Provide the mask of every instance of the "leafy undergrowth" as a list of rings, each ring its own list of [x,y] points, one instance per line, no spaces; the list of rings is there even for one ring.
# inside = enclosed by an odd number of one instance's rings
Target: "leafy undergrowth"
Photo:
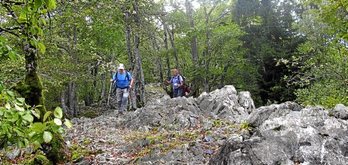
[[[67,129],[72,127],[72,123],[70,121],[63,117],[63,110],[58,107],[51,111],[47,111],[41,106],[36,106],[32,107],[26,104],[25,99],[21,97],[16,93],[8,89],[1,88],[1,83],[0,86],[0,161],[1,164],[42,164],[59,163],[63,162],[71,156],[65,145],[62,135]]]
[[[25,153],[20,156],[15,158],[11,160],[6,158],[5,155],[0,154],[0,157],[3,159],[0,159],[1,164],[5,165],[22,164],[31,165],[42,164],[47,165],[45,164],[50,164],[50,161],[48,160],[43,152],[37,152],[34,154],[25,154]]]
[[[19,151],[24,154],[22,154],[19,156],[11,160],[10,159],[6,159],[5,155],[0,153],[0,157],[3,159],[0,159],[1,164],[5,165],[22,164],[29,165],[44,164],[42,165],[52,164],[46,157],[44,153],[41,151],[37,152],[34,154],[30,154],[23,152],[25,151]],[[76,144],[74,144],[69,147],[69,149],[71,152],[71,156],[69,160],[66,160],[66,163],[74,163],[79,162],[82,160],[87,160],[89,163],[93,159],[95,155],[102,153],[102,151],[94,151],[90,150],[82,145]]]

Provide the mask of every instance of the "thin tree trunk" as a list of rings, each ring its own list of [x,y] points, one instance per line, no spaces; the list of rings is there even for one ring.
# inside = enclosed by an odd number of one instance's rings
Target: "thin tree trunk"
[[[106,94],[105,96],[106,90],[106,73],[102,73],[101,76],[101,93],[100,91],[101,95],[100,93],[100,99],[101,101],[105,101],[105,98]]]
[[[130,68],[134,69],[134,61],[132,53],[131,36],[131,29],[130,24],[131,20],[129,11],[125,11],[124,13],[125,17],[125,21],[126,25],[125,27],[126,41],[127,49],[129,64]]]
[[[158,82],[162,82],[164,80],[163,71],[162,63],[162,59],[159,55],[159,57],[156,57],[156,62],[159,74],[159,78]],[[155,51],[155,52],[159,52],[160,50],[160,48],[156,40],[155,35],[156,34],[152,33],[152,46]]]
[[[194,34],[191,38],[191,54],[194,68],[194,72],[196,72],[198,65],[198,53],[197,40],[197,36],[195,35]],[[188,18],[191,29],[195,29],[194,19],[193,18],[193,11],[192,6],[190,0],[185,0],[186,13]],[[194,74],[192,82],[192,92],[194,96],[198,96],[199,94],[199,85],[197,80],[197,76]]]
[[[198,64],[198,53],[197,40],[197,36],[195,35],[193,35],[191,39],[191,51],[192,59],[194,63],[194,64]],[[190,0],[185,0],[186,13],[187,13],[188,18],[190,26],[193,29],[195,29],[195,24],[194,24],[192,4],[191,4]]]
[[[71,114],[75,117],[76,117],[78,112],[77,113],[76,102],[76,95],[75,90],[76,92],[76,86],[75,82],[69,82],[68,88],[69,90],[68,89],[69,93],[68,91],[69,98],[68,96],[69,102],[69,108],[71,112]]]
[[[230,65],[229,64],[225,64],[223,69],[223,73],[221,75],[220,83],[219,87],[222,88],[225,84],[225,78],[227,74],[228,69]]]
[[[164,32],[163,30],[164,38],[164,44],[166,51],[166,56],[167,72],[167,78],[171,77],[171,72],[170,59],[169,52],[168,43],[167,26],[164,20],[162,20],[163,26]]]
[[[136,88],[137,72],[133,54],[132,49],[132,45],[131,41],[132,35],[131,36],[132,31],[131,26],[131,15],[127,8],[124,12],[125,18],[124,16],[125,22],[125,28],[127,51],[128,56],[129,64],[132,74],[132,78],[133,78],[135,83],[133,88],[130,89],[130,93],[129,100],[130,109],[137,109],[137,105]]]
[[[67,88],[64,88],[61,93],[61,97],[60,98],[61,102],[61,106],[64,112],[64,115],[65,113],[68,117],[72,117],[72,113],[71,115],[70,110],[68,106],[67,105]]]
[[[206,41],[205,52],[203,54],[205,55],[204,58],[205,78],[204,76],[204,90],[205,92],[209,92],[209,75],[210,77],[209,68],[209,61],[211,53],[210,38],[210,22],[209,17],[210,19],[210,14],[211,12],[208,13],[206,7],[204,7],[205,18],[206,30]]]
[[[98,73],[99,63],[101,62],[97,61],[95,65],[94,67],[93,65],[92,77],[93,75],[93,85],[95,91],[97,88],[97,79]]]
[[[167,29],[166,30],[169,36],[170,42],[173,50],[173,54],[175,59],[175,67],[178,68],[179,68],[179,64],[178,55],[174,40],[175,38],[174,39],[175,35],[174,37],[174,32],[173,28],[171,31],[167,26]]]
[[[142,67],[142,61],[141,56],[139,50],[140,41],[140,37],[138,32],[136,32],[135,35],[134,43],[135,49],[134,48],[136,65],[137,71],[137,75],[138,73],[136,81],[138,82],[138,89],[140,97],[140,105],[144,105],[146,103],[145,92],[145,86],[144,73]],[[138,29],[140,29],[141,25],[140,25],[141,23],[139,15],[139,9],[138,0],[135,0],[133,4],[133,8],[134,8],[136,14],[134,14],[134,20]]]

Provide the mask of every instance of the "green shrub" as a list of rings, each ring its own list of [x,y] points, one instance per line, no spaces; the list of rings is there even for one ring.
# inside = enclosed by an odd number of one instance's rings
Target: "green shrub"
[[[343,86],[345,85],[339,84],[340,83],[333,81],[329,81],[331,82],[319,82],[315,83],[309,87],[304,89],[298,89],[296,93],[297,97],[297,101],[305,105],[321,105],[327,108],[331,108],[340,103],[343,104],[348,105],[348,89]]]
[[[63,113],[61,108],[57,107],[54,111],[48,111],[43,115],[43,119],[40,118],[40,112],[37,108],[39,107],[31,107],[26,104],[24,98],[17,97],[14,92],[6,89],[0,84],[0,148],[8,149],[13,147],[20,148],[26,148],[28,147],[33,148],[34,153],[44,149],[44,145],[54,146],[53,142],[61,138],[61,134],[64,133],[63,123],[66,127],[70,128],[72,125],[69,120],[65,119],[62,123]],[[34,118],[40,119],[36,121]]]

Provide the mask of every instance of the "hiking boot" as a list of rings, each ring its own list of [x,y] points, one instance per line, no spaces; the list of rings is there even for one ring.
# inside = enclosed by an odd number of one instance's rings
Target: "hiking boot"
[[[123,111],[119,111],[118,115],[119,114],[120,115],[124,115],[124,112]]]

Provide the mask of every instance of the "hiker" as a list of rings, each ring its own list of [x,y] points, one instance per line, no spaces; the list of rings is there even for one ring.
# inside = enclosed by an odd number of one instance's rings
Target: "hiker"
[[[120,114],[124,114],[123,113],[127,107],[128,103],[129,89],[132,88],[134,81],[132,78],[131,74],[127,71],[126,71],[124,66],[123,64],[119,64],[117,72],[113,75],[112,81],[116,89],[116,93],[118,108]]]
[[[184,80],[182,76],[179,73],[178,69],[173,69],[172,71],[172,75],[173,75],[171,79],[168,81],[167,79],[166,82],[167,84],[171,84],[173,88],[173,98],[178,97],[184,96],[183,95],[183,88],[182,88],[184,84]]]

